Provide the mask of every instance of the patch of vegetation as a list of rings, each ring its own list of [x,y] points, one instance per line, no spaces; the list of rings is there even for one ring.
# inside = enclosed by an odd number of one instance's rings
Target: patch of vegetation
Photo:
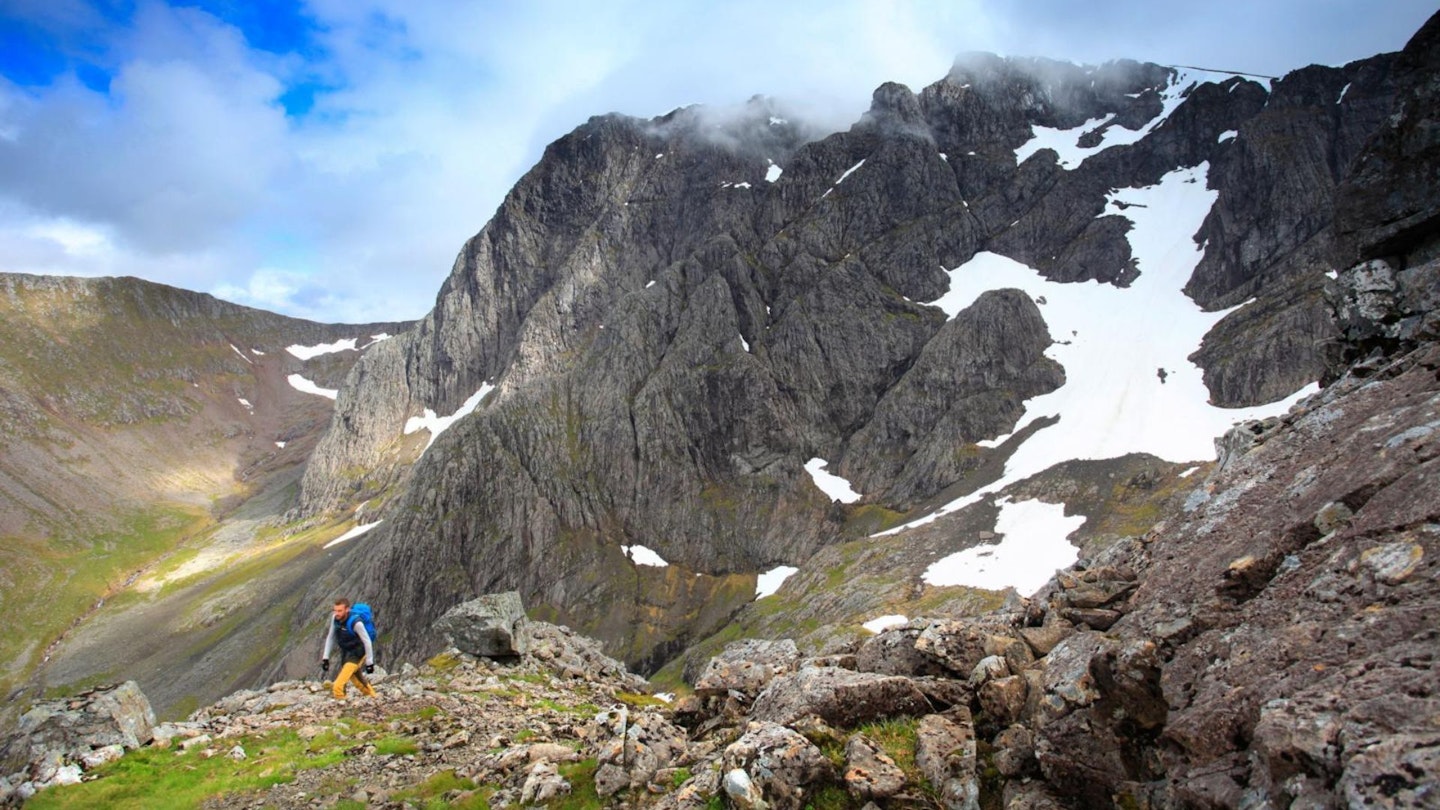
[[[595,785],[595,774],[598,769],[598,762],[594,757],[579,762],[559,765],[559,773],[572,785],[572,792],[567,796],[558,799],[548,805],[553,810],[597,810],[604,805]]]
[[[476,786],[472,780],[458,776],[454,769],[436,772],[421,783],[395,793],[394,800],[405,802],[424,802],[441,796],[452,791],[460,791],[473,790]]]
[[[383,755],[410,755],[418,752],[418,746],[414,740],[408,737],[396,736],[390,736],[379,740],[375,742],[376,753]]]
[[[827,784],[815,789],[805,806],[807,810],[846,810],[855,804],[848,792],[841,785]]]
[[[12,662],[3,674],[16,680],[0,684],[7,689],[24,678],[38,661],[38,656],[71,625],[103,600],[121,592],[128,578],[179,546],[186,538],[208,527],[210,519],[202,509],[160,507],[134,512],[117,520],[113,530],[94,533],[64,544],[7,537],[0,544],[0,566],[13,575],[13,583],[0,597],[0,605],[10,620],[10,629],[0,637],[0,661]]]
[[[917,744],[918,719],[913,717],[889,718],[860,726],[859,730],[882,749],[906,775],[907,780],[914,784],[921,784],[925,781],[919,770],[915,757]]]
[[[424,665],[438,672],[442,673],[452,671],[460,665],[461,661],[458,654],[447,651],[439,654],[427,660]]]
[[[620,691],[616,693],[615,698],[633,708],[641,709],[646,708],[665,708],[669,706],[667,702],[653,695]]]
[[[181,810],[200,806],[209,797],[257,791],[292,781],[300,771],[328,766],[345,759],[344,743],[332,736],[328,744],[316,746],[316,740],[305,742],[292,730],[287,729],[260,736],[248,736],[225,741],[226,746],[239,744],[249,755],[239,763],[225,756],[204,757],[199,749],[181,753],[159,748],[144,748],[129,752],[119,760],[95,770],[96,779],[75,785],[59,786],[42,791],[27,803],[27,808],[73,810],[103,807],[112,810]]]

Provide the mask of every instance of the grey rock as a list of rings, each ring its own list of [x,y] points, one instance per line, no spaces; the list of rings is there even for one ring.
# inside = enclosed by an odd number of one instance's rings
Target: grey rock
[[[830,725],[852,727],[878,718],[924,714],[931,710],[931,705],[912,681],[905,677],[856,672],[837,668],[807,668],[775,678],[756,699],[750,715],[756,721],[790,724],[812,714]]]
[[[976,770],[976,746],[973,727],[968,711],[963,709],[947,715],[927,715],[920,720],[916,730],[916,766],[938,793],[947,810],[979,810],[979,782]]]
[[[752,699],[776,676],[794,671],[800,662],[800,654],[793,640],[786,639],[778,641],[750,640],[731,642],[721,654],[712,658],[693,686],[697,694],[703,697],[724,694],[734,689]]]
[[[866,801],[889,798],[899,792],[905,785],[906,780],[904,772],[897,766],[894,760],[875,743],[863,734],[856,734],[849,739],[845,751],[845,769],[842,778],[847,791],[857,800]]]
[[[514,656],[522,655],[529,651],[529,643],[526,615],[518,592],[511,591],[505,593],[485,595],[457,605],[445,613],[436,623],[436,629],[445,635],[455,647],[468,654],[489,657]]]
[[[802,807],[806,799],[806,787],[822,780],[833,778],[833,770],[829,762],[816,746],[794,731],[777,724],[762,721],[751,724],[740,738],[726,748],[723,755],[727,795],[732,795],[730,774],[738,769],[744,771],[772,807],[792,810]],[[736,788],[743,787],[743,780],[736,778]]]

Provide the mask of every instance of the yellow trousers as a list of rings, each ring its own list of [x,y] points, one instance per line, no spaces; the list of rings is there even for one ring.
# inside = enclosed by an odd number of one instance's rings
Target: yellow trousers
[[[345,699],[345,685],[353,678],[357,687],[363,695],[372,697],[376,695],[376,691],[360,672],[363,663],[356,661],[347,661],[342,666],[332,685],[332,692],[336,699]]]

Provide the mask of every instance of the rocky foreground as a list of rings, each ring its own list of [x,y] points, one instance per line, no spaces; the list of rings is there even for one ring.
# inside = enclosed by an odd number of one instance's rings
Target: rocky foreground
[[[28,760],[0,788],[9,803],[25,799],[38,784],[110,778],[101,762],[131,745],[171,746],[181,756],[253,758],[244,741],[280,728],[306,739],[344,739],[338,753],[280,785],[207,799],[213,808],[422,805],[439,774],[456,781],[435,799],[453,804],[543,805],[582,795],[607,806],[794,808],[810,806],[1061,807],[1419,807],[1440,805],[1440,632],[1434,620],[1440,603],[1440,348],[1428,342],[1412,351],[1362,364],[1281,420],[1243,425],[1226,436],[1220,464],[1194,491],[1182,513],[1061,573],[1037,595],[980,618],[922,618],[874,636],[843,655],[809,659],[789,640],[737,642],[709,663],[689,695],[671,704],[646,697],[647,684],[601,654],[597,644],[551,625],[523,622],[524,654],[507,661],[453,651],[381,679],[381,699],[334,702],[318,682],[289,681],[232,696],[178,724],[118,718],[107,736],[82,739],[59,731],[66,706],[39,706],[6,752]],[[120,704],[109,694],[72,701],[71,709]]]

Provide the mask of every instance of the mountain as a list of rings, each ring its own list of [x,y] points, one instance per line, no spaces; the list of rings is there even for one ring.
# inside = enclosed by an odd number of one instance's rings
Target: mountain
[[[1436,635],[1440,429],[1440,14],[1400,52],[1338,69],[1307,68],[1258,91],[1242,79],[1209,86],[1233,94],[1266,93],[1253,115],[1185,150],[1200,101],[1230,103],[1202,83],[1182,97],[1159,91],[1121,133],[1079,139],[1103,124],[1031,132],[1064,149],[993,151],[992,192],[891,228],[879,226],[903,204],[928,205],[908,173],[872,177],[865,169],[975,128],[1006,132],[1001,115],[945,129],[923,100],[986,86],[962,70],[919,96],[911,127],[875,128],[909,93],[883,87],[873,113],[849,132],[808,140],[758,170],[740,203],[653,164],[690,153],[692,166],[784,143],[781,115],[715,121],[694,110],[651,123],[599,118],[557,144],[468,248],[431,316],[401,337],[374,344],[353,367],[283,530],[306,553],[286,581],[279,634],[305,632],[290,656],[296,670],[314,667],[315,616],[339,589],[377,596],[390,668],[379,703],[333,704],[303,678],[233,695],[177,724],[89,710],[123,702],[147,716],[133,683],[36,705],[24,733],[4,742],[0,802],[53,783],[55,800],[152,802],[156,773],[206,807],[436,801],[471,806],[574,801],[674,808],[932,805],[951,807],[1425,807],[1437,798]],[[504,663],[440,649],[427,607],[497,582],[538,583],[541,614],[569,613],[612,635],[607,646],[694,686],[671,707],[661,707],[594,644],[544,624],[528,654]],[[1031,238],[1096,231],[1067,255],[1105,257],[1083,267],[1015,257],[1005,234],[1034,210],[1079,206],[1091,192],[1069,188],[1093,166],[1147,166],[1140,186],[1101,186],[1101,212],[1075,223],[1058,216]],[[964,212],[1011,203],[1023,214],[952,262],[882,263],[875,256],[928,255]],[[1214,437],[1219,410],[1185,392],[1207,381],[1214,402],[1264,400],[1263,386],[1294,372],[1300,390]],[[1255,207],[1215,180],[1228,151],[1245,147],[1250,167],[1230,176],[1291,185]],[[577,170],[579,155],[596,168],[626,167],[679,194],[648,210],[604,173]],[[1224,243],[1244,272],[1221,285],[1255,300],[1212,312],[1180,304],[1235,270],[1210,254]],[[453,397],[396,406],[426,384],[489,357],[501,370],[467,379]],[[858,143],[872,148],[833,160],[828,184],[781,185],[816,152]],[[1036,62],[1011,103],[1037,117],[1068,85],[1035,79]],[[1081,75],[1154,75],[1172,89],[1176,74],[1128,63]],[[711,535],[661,533],[691,507]],[[1374,122],[1367,136],[1347,129],[1346,98],[1369,86],[1352,115]],[[656,226],[656,221],[728,222],[725,235]],[[667,137],[662,151],[614,150],[614,139]],[[151,738],[156,748],[104,770],[119,749]],[[910,347],[886,387],[874,363]],[[1294,340],[1289,330],[1312,316],[1319,343]],[[802,535],[757,541],[773,519]],[[1049,179],[1026,198],[1013,185],[1030,173]],[[748,242],[758,224],[785,222],[763,243]],[[638,227],[667,246],[619,240]],[[619,426],[592,417],[623,402]],[[1169,167],[1156,154],[1206,158]],[[556,266],[505,264],[558,255]],[[979,59],[1001,76],[1016,63]],[[522,286],[535,303],[515,310]]]
[[[1143,531],[1214,453],[1212,441],[1236,420],[1285,412],[1325,372],[1325,346],[1337,336],[1322,293],[1342,249],[1334,212],[1338,186],[1404,91],[1393,53],[1335,68],[1312,66],[1271,81],[1123,61],[1092,67],[972,54],[920,93],[892,83],[876,89],[870,110],[846,132],[818,133],[765,98],[728,112],[689,107],[653,120],[601,115],[552,144],[460,254],[432,312],[408,333],[374,348],[358,363],[302,481],[302,514],[336,520],[360,506],[382,518],[306,596],[297,634],[335,593],[365,594],[390,618],[392,654],[413,658],[437,649],[433,620],[472,594],[516,588],[542,618],[574,626],[641,671],[652,672],[707,636],[765,613],[804,618],[809,644],[841,644],[877,616],[974,607],[1017,579],[953,580],[930,564],[960,553],[1014,555],[1031,587],[1075,557],[1066,534],[1088,548]],[[464,414],[431,442],[417,426],[425,414]],[[753,602],[758,579],[800,570],[775,596]],[[842,477],[860,499],[839,503],[816,483]],[[314,656],[309,642],[273,674],[297,674]],[[1038,533],[1049,554],[1026,554],[1023,539]]]
[[[110,677],[143,659],[146,638],[156,638],[155,623],[81,653],[56,647],[60,638],[86,634],[81,619],[110,613],[99,606],[207,574],[258,554],[265,545],[255,540],[268,511],[278,517],[295,497],[300,470],[329,421],[334,399],[305,390],[335,389],[360,352],[351,349],[404,330],[406,323],[326,326],[226,303],[206,295],[128,278],[83,279],[0,274],[0,606],[11,628],[0,642],[0,683],[13,699],[44,662],[56,683]],[[214,632],[219,615],[188,619],[192,631]]]

